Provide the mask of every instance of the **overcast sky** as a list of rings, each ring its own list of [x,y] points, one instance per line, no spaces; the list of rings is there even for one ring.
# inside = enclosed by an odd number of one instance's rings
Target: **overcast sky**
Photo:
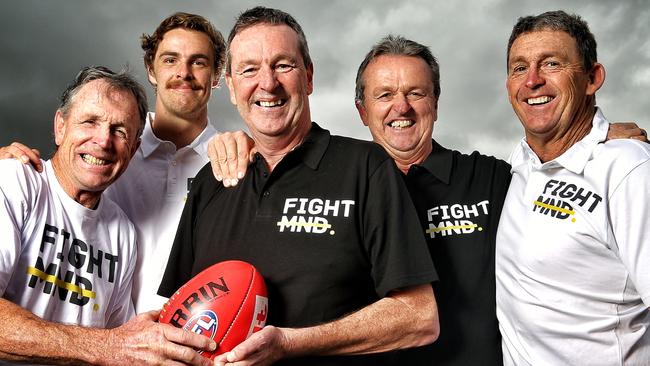
[[[115,70],[126,64],[149,91],[151,110],[154,99],[146,79],[138,39],[142,33],[151,33],[163,18],[177,11],[197,13],[207,17],[226,37],[238,13],[252,6],[263,5],[279,8],[292,14],[304,27],[315,66],[315,89],[311,98],[312,118],[337,134],[370,140],[370,135],[359,119],[353,101],[356,69],[370,46],[389,33],[402,35],[429,46],[441,64],[441,95],[434,137],[445,146],[466,152],[476,150],[505,159],[524,131],[508,104],[505,89],[505,48],[510,31],[519,16],[560,9],[581,15],[589,24],[598,42],[599,61],[605,65],[607,73],[605,85],[597,94],[598,103],[610,120],[633,120],[650,131],[650,0],[615,1],[595,0],[575,1],[557,0],[535,1],[509,0],[437,1],[430,0],[370,1],[331,0],[327,1],[191,1],[151,0],[146,1],[34,0],[1,2],[0,44],[0,146],[17,140],[38,148],[48,156],[52,150],[52,121],[59,95],[81,67],[88,65],[104,65]],[[211,123],[221,130],[242,129],[243,124],[227,97],[227,88],[223,87],[214,92],[209,107]]]

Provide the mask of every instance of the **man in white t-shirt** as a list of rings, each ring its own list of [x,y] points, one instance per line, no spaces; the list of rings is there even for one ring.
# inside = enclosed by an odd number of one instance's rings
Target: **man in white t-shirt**
[[[107,196],[113,199],[135,225],[138,241],[138,257],[133,277],[133,297],[136,313],[161,309],[167,299],[157,294],[158,289],[169,255],[178,224],[192,180],[198,171],[208,162],[207,147],[209,140],[217,132],[208,120],[208,102],[213,88],[217,87],[225,60],[225,43],[222,36],[207,19],[199,15],[178,12],[165,18],[151,35],[142,35],[141,41],[148,78],[156,93],[155,113],[151,112],[147,114],[141,143],[125,173],[106,192]],[[19,157],[25,162],[30,160],[40,170],[38,153],[17,142],[0,149],[0,157]]]
[[[605,141],[608,124],[601,110],[596,106],[595,95],[605,80],[605,69],[596,60],[596,42],[587,25],[579,16],[556,11],[521,18],[513,28],[508,47],[508,68],[507,87],[511,104],[525,129],[525,137],[511,154],[512,179],[499,223],[496,258],[497,293],[497,310],[503,341],[504,361],[505,365],[647,365],[650,359],[650,244],[650,148],[647,144],[632,140]]]
[[[131,284],[136,255],[136,234],[133,226],[121,209],[101,193],[122,174],[139,145],[147,107],[145,95],[140,85],[125,73],[116,74],[104,67],[90,67],[82,70],[64,93],[54,119],[54,133],[57,149],[52,159],[41,163],[44,171],[39,172],[14,160],[0,160],[0,240],[0,361],[58,364],[100,363],[107,364],[148,363],[153,364],[174,360],[200,365],[210,363],[189,347],[209,348],[215,345],[207,338],[155,323],[156,315],[153,311],[129,321],[134,312],[131,297]]]

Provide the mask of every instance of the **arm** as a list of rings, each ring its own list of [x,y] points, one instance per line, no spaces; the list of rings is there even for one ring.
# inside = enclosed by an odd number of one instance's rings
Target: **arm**
[[[256,333],[229,352],[215,358],[215,365],[224,365],[236,362],[240,365],[268,365],[280,359],[308,355],[352,355],[374,353],[425,345],[437,340],[439,329],[436,303],[431,286],[426,284],[391,292],[388,296],[354,313],[334,321],[317,326],[297,329],[268,326]]]
[[[40,158],[40,152],[36,149],[32,149],[18,142],[13,142],[8,146],[0,147],[0,159],[14,158],[15,159],[20,160],[25,164],[30,163],[38,172],[42,172],[43,170],[42,164]]]
[[[639,127],[636,123],[632,122],[615,122],[610,124],[607,136],[607,140],[618,139],[636,139],[645,142],[650,142],[647,138],[647,132],[643,129]]]
[[[234,132],[228,132],[221,134],[216,134],[209,143],[208,148],[208,155],[215,178],[219,181],[223,181],[225,187],[235,186],[245,175],[248,165],[253,159],[256,152],[253,140],[243,131],[238,131]]]
[[[155,322],[158,312],[144,313],[121,326],[110,330],[60,324],[46,321],[26,310],[4,299],[0,299],[0,358],[12,361],[24,361],[62,365],[125,365],[132,364],[155,365],[174,360],[180,361],[193,365],[211,365],[209,360],[199,355],[192,347],[203,349],[216,349],[216,344],[208,338]],[[24,329],[38,330],[24,332]]]

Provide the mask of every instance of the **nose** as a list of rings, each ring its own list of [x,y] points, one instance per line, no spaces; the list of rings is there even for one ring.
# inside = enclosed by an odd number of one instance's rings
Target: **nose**
[[[277,77],[273,69],[269,67],[263,67],[259,70],[258,75],[259,79],[258,80],[260,88],[266,91],[272,91],[276,89],[278,85]]]
[[[93,139],[94,143],[103,149],[109,149],[112,143],[111,137],[112,133],[110,126],[104,126],[95,129],[94,137]]]
[[[191,64],[189,63],[179,62],[176,71],[176,77],[183,80],[191,80],[193,77],[192,73]]]
[[[529,89],[534,89],[544,84],[545,80],[541,74],[539,68],[535,67],[531,67],[528,72],[526,76],[526,87],[531,88]]]
[[[399,114],[400,115],[404,115],[408,113],[412,108],[408,99],[406,95],[402,94],[397,94],[394,99],[393,108],[393,110]]]

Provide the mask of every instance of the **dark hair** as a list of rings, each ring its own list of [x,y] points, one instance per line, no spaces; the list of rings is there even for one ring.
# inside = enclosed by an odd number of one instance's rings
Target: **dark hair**
[[[365,86],[363,75],[370,62],[376,58],[383,55],[410,56],[420,58],[426,62],[431,71],[434,95],[437,100],[441,92],[440,85],[440,75],[439,64],[427,46],[405,38],[401,36],[388,35],[375,44],[367,54],[358,69],[356,78],[355,101],[363,105]]]
[[[230,46],[232,41],[238,33],[252,26],[260,24],[285,25],[289,27],[297,33],[300,52],[306,67],[312,66],[312,61],[309,52],[307,41],[304,33],[298,22],[289,14],[280,10],[261,6],[257,6],[241,13],[237,18],[235,24],[230,32],[228,39],[226,69],[226,73],[230,73],[231,69],[231,59]]]
[[[137,135],[139,137],[144,127],[148,107],[146,95],[143,88],[127,71],[123,70],[117,73],[103,66],[89,66],[82,69],[76,76],[72,83],[65,89],[60,98],[60,102],[59,109],[64,116],[67,116],[71,107],[75,97],[84,85],[94,80],[101,79],[105,81],[112,87],[121,90],[129,92],[135,97],[138,108],[139,118],[140,122]]]
[[[559,10],[546,12],[536,16],[532,16],[520,17],[512,30],[508,43],[506,64],[508,64],[510,52],[512,45],[517,38],[525,33],[544,30],[563,31],[570,35],[576,42],[577,50],[583,61],[583,66],[586,71],[590,70],[597,61],[597,44],[594,36],[589,29],[588,24],[579,16],[575,14],[568,14],[563,11]]]
[[[181,12],[177,12],[169,16],[161,22],[152,35],[143,34],[140,38],[142,48],[145,52],[144,57],[144,64],[147,69],[152,68],[156,51],[165,34],[169,31],[178,28],[184,28],[204,33],[209,37],[214,53],[214,67],[215,73],[220,76],[225,62],[225,50],[226,48],[223,36],[207,19],[199,15]]]

